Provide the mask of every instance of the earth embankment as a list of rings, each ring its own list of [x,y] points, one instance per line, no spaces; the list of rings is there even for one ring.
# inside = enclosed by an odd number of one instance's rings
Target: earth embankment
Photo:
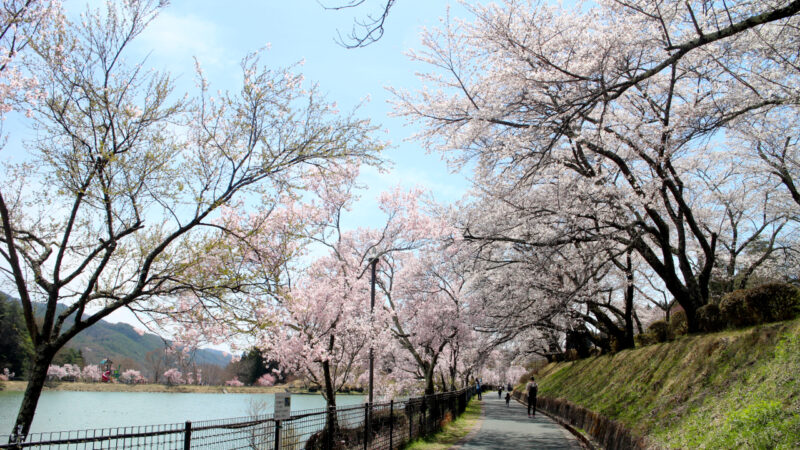
[[[553,400],[554,405],[568,403],[579,407],[570,408],[586,417],[586,409],[603,420],[610,420],[616,433],[627,436],[628,442],[655,448],[800,448],[800,319],[709,334],[684,336],[674,341],[571,362],[549,364],[538,371],[539,396]],[[608,434],[609,425],[595,426],[600,434],[594,439],[603,440],[602,432]]]

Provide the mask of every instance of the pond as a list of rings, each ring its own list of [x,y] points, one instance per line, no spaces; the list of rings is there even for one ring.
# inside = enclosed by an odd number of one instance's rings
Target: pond
[[[166,393],[134,392],[93,392],[43,391],[38,405],[31,432],[43,432],[163,424],[230,418],[272,413],[274,406],[274,394]],[[0,395],[0,436],[10,433],[23,397],[23,392],[3,391]],[[325,407],[323,396],[317,394],[292,394],[292,412]],[[363,404],[365,397],[361,395],[338,395],[337,406]]]

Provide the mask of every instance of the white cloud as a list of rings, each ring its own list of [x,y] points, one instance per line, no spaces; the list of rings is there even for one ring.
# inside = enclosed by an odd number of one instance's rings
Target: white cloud
[[[218,26],[211,22],[191,14],[183,15],[177,15],[168,11],[162,11],[159,15],[142,34],[140,41],[141,45],[152,51],[152,57],[158,60],[159,66],[168,65],[179,65],[183,72],[192,66],[191,57],[196,57],[204,66],[220,64],[225,58],[226,53],[220,39],[221,34]]]

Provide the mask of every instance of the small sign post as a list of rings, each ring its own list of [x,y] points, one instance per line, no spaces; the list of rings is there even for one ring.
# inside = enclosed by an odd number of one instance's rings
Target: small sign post
[[[275,393],[274,420],[288,420],[291,416],[291,393]]]

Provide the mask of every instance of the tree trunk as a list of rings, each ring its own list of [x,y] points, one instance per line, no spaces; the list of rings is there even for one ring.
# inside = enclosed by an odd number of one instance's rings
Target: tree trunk
[[[36,347],[34,355],[33,367],[31,369],[28,382],[14,427],[11,432],[12,439],[18,438],[24,438],[29,432],[35,413],[39,398],[45,383],[48,369],[56,353],[49,345],[45,344]]]
[[[335,435],[338,428],[335,395],[329,360],[326,360],[322,362],[324,384],[323,388],[324,390],[323,394],[326,400],[327,410],[325,426],[321,435],[321,439],[325,442],[329,444],[333,441]],[[331,336],[331,342],[334,340]]]
[[[323,374],[325,386],[324,385],[325,396],[328,408],[335,408],[336,406],[335,395],[332,377],[331,378],[330,362],[326,360],[322,363],[323,367]]]
[[[326,400],[328,411],[335,410],[336,404],[334,388],[330,367],[330,362],[327,360],[322,363],[323,368],[324,386],[324,395]],[[336,430],[336,425],[335,420],[336,414],[329,415],[326,426],[329,431]]]
[[[624,314],[625,330],[624,337],[617,351],[635,347],[634,334],[634,297],[635,293],[634,282],[634,276],[632,262],[631,249],[626,253],[626,260],[625,269],[627,284],[625,292],[625,303]]]
[[[425,374],[425,381],[426,387],[424,391],[425,395],[433,395],[435,392],[434,382],[434,378],[435,374],[433,368],[427,369],[426,367]]]
[[[438,418],[439,416],[440,408],[437,400],[431,397],[435,392],[435,385],[434,387],[435,377],[434,364],[430,364],[429,366],[425,371],[425,381],[426,385],[425,392],[425,399],[426,407],[431,418]]]
[[[699,307],[694,306],[697,304],[694,302],[686,302],[686,304],[681,303],[685,313],[687,321],[687,333],[694,333],[699,331],[699,324],[696,313]]]

